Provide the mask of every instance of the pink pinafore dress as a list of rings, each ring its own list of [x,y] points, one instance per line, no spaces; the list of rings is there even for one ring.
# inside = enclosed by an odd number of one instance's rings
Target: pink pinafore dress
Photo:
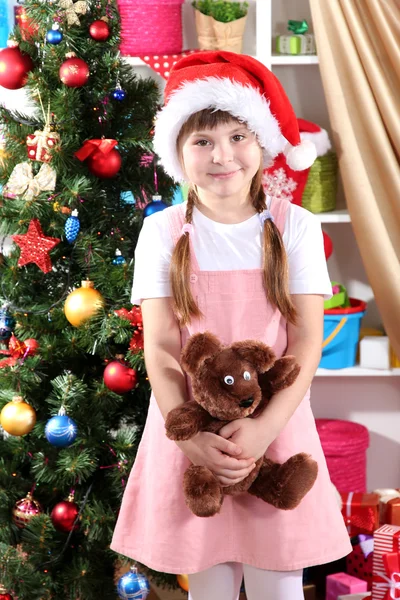
[[[152,395],[145,428],[136,459],[126,487],[111,546],[113,550],[161,572],[191,574],[225,562],[237,562],[268,570],[289,571],[332,561],[349,554],[351,546],[330,480],[307,393],[288,423],[268,449],[267,456],[281,463],[298,452],[308,452],[319,463],[319,473],[315,484],[296,509],[289,511],[280,510],[247,493],[225,497],[221,513],[209,518],[195,517],[185,505],[182,489],[183,474],[190,463],[175,443],[166,438],[163,419],[155,399]],[[263,286],[261,269],[230,271],[200,271],[192,248],[192,271],[190,279],[192,291],[205,318],[194,320],[181,331],[182,346],[193,333],[210,330],[226,344],[245,339],[258,339],[273,347],[278,357],[283,355],[287,346],[286,322],[278,310],[268,303]],[[178,205],[166,209],[174,243],[180,237],[184,219],[184,205]],[[270,208],[278,228],[283,233],[288,203],[281,200],[273,200]]]

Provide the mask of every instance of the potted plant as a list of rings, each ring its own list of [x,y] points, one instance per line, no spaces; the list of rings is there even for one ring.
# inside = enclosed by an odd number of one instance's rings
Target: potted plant
[[[223,50],[241,53],[242,49],[243,35],[247,16],[248,2],[231,2],[223,0],[196,0],[191,4],[195,7],[196,25],[200,49],[207,50]]]

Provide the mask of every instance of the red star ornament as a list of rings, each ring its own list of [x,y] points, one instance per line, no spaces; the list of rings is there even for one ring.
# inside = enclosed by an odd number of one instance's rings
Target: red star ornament
[[[35,263],[45,274],[52,270],[52,264],[48,253],[62,240],[56,238],[46,237],[43,233],[40,223],[38,219],[31,219],[26,235],[13,235],[12,239],[21,249],[20,257],[18,262],[18,266],[23,266],[30,263]]]

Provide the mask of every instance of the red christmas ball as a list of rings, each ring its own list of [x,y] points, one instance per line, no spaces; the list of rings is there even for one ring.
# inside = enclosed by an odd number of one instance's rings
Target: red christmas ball
[[[59,75],[62,82],[69,87],[81,87],[87,83],[89,76],[89,68],[86,62],[83,60],[70,53],[66,61],[61,66],[59,70]]]
[[[6,593],[6,589],[2,586],[0,584],[0,600],[13,600],[13,598],[10,593]]]
[[[39,347],[39,343],[34,338],[30,338],[24,341],[25,346],[27,349],[27,355],[29,356],[33,356],[36,354]]]
[[[31,58],[28,54],[21,52],[18,46],[12,46],[4,49],[0,51],[0,85],[5,88],[13,90],[22,88],[25,84],[27,80],[29,71],[33,69],[33,63]]]
[[[51,513],[51,519],[54,526],[58,531],[69,532],[73,529],[78,529],[78,525],[74,525],[75,520],[79,512],[79,508],[77,504],[73,501],[71,495],[68,500],[62,501],[55,505]]]
[[[110,35],[110,30],[108,25],[105,21],[100,19],[95,21],[90,25],[89,30],[90,35],[94,40],[102,42],[107,40]]]
[[[331,239],[323,230],[323,235],[324,249],[326,260],[328,260],[331,255],[333,251],[333,244]]]
[[[106,154],[98,150],[93,153],[87,160],[87,164],[89,169],[92,174],[103,179],[115,177],[121,167],[122,161],[119,151],[113,149],[108,153]]]
[[[137,383],[137,372],[133,369],[117,361],[112,361],[107,366],[104,372],[104,381],[106,386],[112,391],[118,394],[123,394],[133,389]]]

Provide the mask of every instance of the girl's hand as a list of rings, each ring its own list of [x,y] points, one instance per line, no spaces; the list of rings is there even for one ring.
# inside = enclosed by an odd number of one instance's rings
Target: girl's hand
[[[179,447],[194,465],[204,466],[208,468],[215,474],[222,486],[229,486],[238,483],[248,476],[255,464],[254,458],[241,459],[242,450],[238,445],[216,434],[205,432],[200,432],[189,440],[185,441],[176,442]]]
[[[220,430],[219,435],[225,439],[230,441],[242,448],[242,452],[241,456],[246,457],[253,457],[256,461],[264,455],[270,444],[274,441],[274,437],[268,435],[268,430],[264,424],[256,419],[246,418],[238,419],[226,425]]]

